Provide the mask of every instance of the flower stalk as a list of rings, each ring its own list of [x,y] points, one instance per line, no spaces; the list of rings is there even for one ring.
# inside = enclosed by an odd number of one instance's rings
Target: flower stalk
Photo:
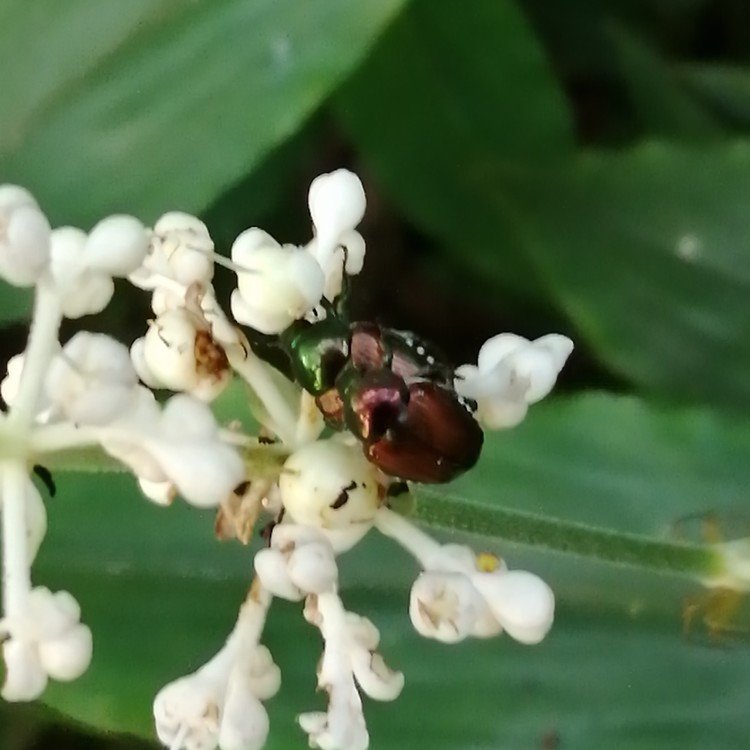
[[[719,545],[702,545],[658,539],[538,515],[519,510],[460,501],[432,490],[420,488],[417,495],[425,500],[417,504],[417,519],[434,528],[464,532],[618,564],[650,569],[658,572],[685,575],[704,581],[720,576],[725,568],[724,556]]]

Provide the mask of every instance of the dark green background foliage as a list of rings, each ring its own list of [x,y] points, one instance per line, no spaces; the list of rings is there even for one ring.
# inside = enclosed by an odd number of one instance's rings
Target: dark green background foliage
[[[204,216],[223,252],[245,227],[259,224],[286,242],[309,238],[305,191],[313,175],[344,165],[361,174],[368,194],[366,270],[357,282],[353,313],[428,335],[458,362],[471,361],[483,339],[504,329],[535,337],[552,330],[572,336],[578,345],[557,390],[520,428],[491,438],[479,468],[443,491],[455,497],[657,538],[701,533],[699,518],[712,511],[724,538],[748,534],[750,470],[750,5],[742,0],[473,0],[127,0],[4,0],[0,6],[0,178],[30,187],[55,223],[88,227],[105,213],[125,210],[150,221],[171,208]],[[350,556],[343,597],[382,628],[385,657],[407,674],[405,693],[396,704],[366,705],[374,748],[628,750],[746,748],[750,740],[750,651],[743,613],[710,639],[699,617],[686,636],[680,622],[686,599],[701,594],[690,582],[488,539],[472,543],[501,551],[513,565],[539,570],[558,592],[558,621],[545,643],[530,650],[504,639],[449,647],[416,638],[405,610],[414,564],[375,538]],[[177,506],[165,512],[142,501],[128,476],[60,476],[58,496],[48,504],[51,530],[35,571],[36,582],[75,591],[96,637],[95,663],[79,683],[49,689],[44,707],[0,712],[0,748],[151,748],[151,698],[163,683],[203,663],[227,634],[251,573],[250,551],[213,540],[211,515]],[[281,604],[273,611],[266,639],[285,676],[281,694],[271,701],[271,749],[305,746],[292,716],[323,702],[313,692],[318,643],[293,606]],[[144,329],[148,299],[125,288],[102,317],[82,323],[130,341]],[[22,348],[28,296],[1,288],[2,350],[6,357]],[[222,406],[229,417],[242,406],[230,397]]]

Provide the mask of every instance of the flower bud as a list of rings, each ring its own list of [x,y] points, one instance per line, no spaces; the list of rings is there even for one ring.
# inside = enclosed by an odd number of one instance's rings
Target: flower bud
[[[17,186],[8,184],[0,186],[0,276],[8,282],[17,286],[32,286],[48,266],[50,249],[50,224],[29,192]]]
[[[3,657],[5,664],[5,681],[0,694],[5,701],[12,702],[25,702],[37,699],[45,690],[48,680],[47,674],[40,662],[36,650],[32,644],[26,641],[13,638],[2,644]]]
[[[333,172],[320,175],[313,180],[309,189],[308,202],[311,217],[316,229],[316,235],[323,244],[336,244],[342,234],[355,228],[362,220],[366,206],[366,199],[363,186],[357,175],[345,169],[339,169]]]
[[[84,251],[88,267],[95,269],[111,277],[125,277],[141,265],[148,249],[149,241],[148,235],[142,223],[130,215],[112,215],[102,220],[91,230],[85,244]]]
[[[39,643],[39,656],[41,664],[49,676],[56,680],[63,681],[72,681],[81,676],[87,669],[90,663],[92,655],[92,635],[90,630],[86,625],[78,624],[63,635],[57,638],[43,641]]]
[[[241,671],[235,670],[229,680],[221,721],[218,740],[220,750],[260,750],[265,743],[269,730],[269,721],[267,713],[261,702],[253,694],[248,685],[247,678]]]
[[[551,627],[554,617],[554,594],[548,585],[537,576],[527,571],[503,571],[491,574],[479,574],[472,578],[474,585],[486,600],[494,616],[507,633],[516,640],[525,644],[537,644],[543,639]]]
[[[126,412],[130,407],[137,381],[127,348],[107,335],[82,331],[74,335],[63,348],[62,355],[58,355],[52,362],[45,380],[45,392],[51,403],[70,420],[78,424],[101,425],[106,424]]]
[[[303,447],[293,453],[285,463],[279,482],[281,497],[286,510],[295,522],[322,529],[339,530],[358,530],[360,539],[372,525],[379,503],[379,487],[375,467],[365,459],[358,446],[350,446],[336,440],[320,440]]]
[[[196,283],[207,285],[212,281],[214,270],[213,261],[210,254],[214,252],[214,245],[206,225],[196,217],[182,212],[170,212],[163,215],[156,223],[153,230],[154,236],[152,242],[154,255],[160,256],[153,269],[187,287]]]
[[[212,401],[231,380],[231,371],[225,352],[213,339],[206,323],[198,315],[183,307],[165,311],[152,323],[145,336],[134,343],[131,349],[131,356],[139,376],[147,385],[191,393],[202,400]]]
[[[231,302],[233,315],[239,322],[267,334],[277,334],[284,330],[295,320],[301,318],[319,302],[323,293],[325,280],[323,272],[314,258],[302,249],[292,246],[281,247],[268,234],[254,228],[245,231],[236,239],[232,249],[232,259],[238,266],[238,288],[233,292]]]
[[[495,429],[512,427],[521,422],[525,416],[529,405],[538,401],[550,392],[562,367],[573,348],[572,342],[565,336],[551,334],[532,341],[513,334],[505,333],[489,339],[480,349],[477,366],[463,365],[456,369],[455,387],[458,394],[477,402],[477,417],[487,427]]]

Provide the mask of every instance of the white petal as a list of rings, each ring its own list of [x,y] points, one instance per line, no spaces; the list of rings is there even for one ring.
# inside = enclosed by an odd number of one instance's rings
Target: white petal
[[[10,407],[16,399],[20,386],[25,356],[23,352],[10,358],[7,364],[7,374],[0,384],[0,395],[7,406]]]
[[[352,670],[359,685],[366,694],[375,700],[384,701],[390,701],[396,699],[400,694],[404,685],[404,677],[403,673],[392,670],[387,666],[380,655],[360,648],[353,651],[351,657]]]
[[[515,382],[524,383],[523,392],[523,398],[529,404],[537,402],[549,393],[554,385],[559,371],[552,355],[546,349],[531,345],[520,349],[507,357],[505,361],[512,370]]]
[[[338,570],[332,548],[329,544],[312,543],[300,546],[293,551],[288,560],[288,571],[290,579],[296,587],[305,592],[317,594],[333,590],[338,580]]]
[[[64,316],[70,319],[77,319],[86,315],[96,314],[104,310],[109,303],[114,293],[114,284],[110,276],[87,271],[79,276],[73,288],[66,290],[62,299],[62,308]]]
[[[152,374],[161,387],[176,391],[189,391],[197,385],[199,378],[195,353],[196,339],[200,322],[194,315],[184,308],[178,308],[164,313],[151,323],[145,336],[142,352],[147,371]]]
[[[480,349],[478,356],[478,367],[483,372],[489,371],[510,354],[529,345],[529,340],[521,336],[510,333],[501,333],[487,340]]]
[[[169,506],[175,498],[176,490],[173,484],[169,481],[157,482],[153,482],[139,477],[138,482],[139,486],[144,495],[156,504],[164,506]]]
[[[35,648],[27,642],[13,638],[2,645],[3,656],[5,663],[5,682],[0,693],[5,701],[14,702],[32,701],[39,697],[45,690],[48,679],[47,675],[40,662]]]
[[[19,634],[32,640],[38,641],[58,638],[77,625],[80,619],[80,608],[74,597],[66,591],[59,591],[53,594],[48,588],[39,586],[32,589],[28,596],[26,604],[26,610],[23,615],[23,624],[18,627]]]
[[[208,285],[213,277],[213,260],[210,255],[214,249],[214,244],[205,224],[194,216],[180,212],[170,212],[162,216],[154,226],[154,248],[149,263],[158,272],[186,286],[196,283]]]
[[[535,340],[535,346],[546,349],[552,357],[558,372],[561,370],[574,348],[573,341],[568,337],[558,334],[548,334]]]
[[[48,397],[58,410],[75,423],[100,425],[108,423],[130,409],[137,379],[127,348],[107,335],[79,332],[63,348],[62,356],[58,356],[52,361],[45,380],[45,390]]]
[[[255,696],[262,700],[267,700],[276,695],[281,685],[281,673],[279,668],[274,662],[270,652],[265,646],[259,645],[252,651],[246,671],[246,675],[249,682],[249,686]]]
[[[182,747],[192,750],[215,750],[218,742],[220,707],[224,692],[198,673],[181,678],[165,686],[156,696],[153,707],[157,736],[162,743],[171,748],[177,737],[181,735],[184,739]]]
[[[238,271],[238,290],[244,306],[235,302],[233,294],[232,311],[238,321],[251,325],[266,333],[278,333],[294,320],[302,317],[320,301],[323,293],[325,281],[323,272],[315,259],[302,249],[296,247],[262,244],[268,236],[258,230],[249,230],[237,238],[232,251],[232,258],[248,271]],[[277,328],[283,324],[284,328]]]
[[[66,226],[58,228],[51,232],[50,241],[50,270],[56,286],[65,295],[74,292],[80,277],[85,272],[84,249],[87,238],[87,234],[78,228]]]
[[[459,573],[428,572],[421,573],[414,584],[411,591],[409,613],[414,627],[422,636],[435,639],[446,643],[456,643],[472,635],[478,621],[486,616],[487,606],[480,595],[466,576]]]
[[[326,242],[331,240],[335,242],[344,232],[354,229],[362,220],[366,206],[366,199],[363,186],[357,175],[345,169],[341,169],[316,177],[311,184],[308,197],[309,210],[318,236],[324,237]]]
[[[235,240],[231,249],[231,257],[233,261],[243,268],[255,268],[255,259],[254,255],[257,250],[267,248],[280,248],[279,243],[269,234],[258,228],[251,228],[242,232]]]
[[[240,324],[249,326],[262,333],[272,335],[280,333],[290,326],[295,318],[290,312],[269,313],[261,308],[251,306],[246,303],[239,290],[232,291],[230,306],[233,317]]]
[[[139,267],[143,261],[149,246],[149,237],[143,225],[135,217],[124,215],[113,215],[100,221],[90,232],[84,249],[88,266],[110,276],[125,277]]]
[[[289,576],[285,557],[281,552],[275,549],[265,548],[256,553],[254,560],[254,567],[262,585],[275,596],[293,601],[299,601],[304,598],[304,593],[294,585]]]
[[[145,337],[140,337],[134,341],[131,346],[130,353],[131,360],[135,371],[142,382],[151,389],[158,389],[161,385],[146,363],[144,352]]]
[[[359,232],[353,230],[343,234],[340,238],[339,243],[344,247],[345,253],[345,270],[348,275],[358,275],[363,269],[366,250],[365,240]]]
[[[374,651],[378,647],[380,639],[380,634],[376,626],[367,618],[348,611],[346,614],[347,626],[349,633],[359,647],[367,651]]]
[[[233,669],[229,679],[222,712],[218,738],[218,743],[221,750],[260,750],[265,743],[269,729],[268,716],[262,704],[253,693],[251,683],[243,670]]]
[[[0,277],[17,286],[29,286],[35,284],[49,264],[50,252],[50,226],[44,214],[34,205],[18,205],[14,208],[4,210],[0,205]]]
[[[472,578],[474,584],[486,600],[496,618],[511,637],[524,644],[534,644],[540,642],[550,629],[554,618],[554,594],[548,585],[537,576],[525,571],[507,571],[499,573],[478,574]]]
[[[528,412],[528,405],[524,400],[518,401],[503,399],[486,399],[479,404],[477,415],[482,425],[490,429],[506,429],[514,427],[522,422]]]
[[[63,681],[71,681],[76,679],[86,671],[90,663],[92,655],[92,635],[90,630],[87,626],[79,624],[58,638],[42,641],[39,645],[39,657],[42,665],[52,679]]]

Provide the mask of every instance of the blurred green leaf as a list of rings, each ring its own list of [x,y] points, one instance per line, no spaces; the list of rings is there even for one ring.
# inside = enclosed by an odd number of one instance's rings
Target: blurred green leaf
[[[698,98],[705,102],[706,106],[711,108],[734,125],[747,129],[750,125],[750,70],[746,67],[712,64],[691,63],[679,66],[675,73],[688,89]]]
[[[537,748],[554,739],[577,750],[609,747],[656,750],[671,741],[682,748],[740,747],[750,728],[745,702],[750,678],[750,649],[729,645],[713,649],[680,637],[678,581],[506,545],[501,550],[513,568],[522,563],[548,576],[560,603],[556,627],[542,646],[527,649],[504,638],[449,647],[417,638],[407,616],[408,588],[417,571],[413,562],[384,540],[374,538],[344,558],[343,596],[349,608],[371,617],[382,631],[382,650],[388,661],[408,677],[404,694],[395,704],[366,704],[373,747],[476,748]],[[82,477],[60,474],[58,496],[49,506],[50,533],[36,569],[36,582],[73,591],[96,635],[95,661],[87,675],[73,684],[52,686],[45,698],[77,719],[103,728],[152,734],[151,700],[162,684],[201,665],[223,643],[252,574],[251,550],[212,540],[212,515],[182,506],[160,509],[139,498],[131,477]],[[648,533],[662,533],[678,516],[712,507],[730,507],[747,485],[749,436],[743,425],[705,411],[653,409],[636,400],[594,396],[536,406],[531,419],[518,431],[490,438],[482,464],[446,491],[476,501],[497,503]],[[318,634],[303,622],[297,604],[275,604],[265,639],[283,670],[282,692],[270,702],[272,730],[268,748],[305,747],[305,739],[292,720],[298,712],[323,706],[323,697],[314,695],[314,668],[320,648]]]
[[[489,205],[482,194],[489,165],[515,166],[526,161],[544,162],[569,152],[573,146],[572,126],[563,95],[547,65],[535,35],[517,5],[509,0],[483,0],[473,3],[471,13],[455,2],[416,0],[396,21],[357,74],[347,83],[337,100],[339,115],[376,175],[407,215],[429,234],[438,238],[470,268],[502,278],[503,288],[519,293],[536,288],[536,282],[510,221],[498,221],[498,205]],[[495,273],[501,263],[502,274]]]
[[[703,103],[684,89],[676,73],[654,49],[622,26],[614,26],[609,29],[608,37],[614,49],[622,77],[633,105],[639,116],[642,127],[650,134],[662,137],[697,142],[715,139],[721,136],[723,130],[722,126]]]
[[[30,315],[33,303],[33,289],[24,289],[13,286],[1,280],[0,281],[0,324],[3,324],[23,319]]]
[[[33,3],[11,0],[0,6],[0,67],[3,71],[3,96],[0,102],[0,155],[6,155],[19,147],[34,118],[45,118],[45,111],[67,95],[114,51],[154,24],[167,22],[179,13],[180,0],[130,0],[116,9],[112,5],[95,0],[72,0],[62,4],[52,0],[39,0]],[[35,47],[32,67],[28,48],[32,41],[44,39],[44,43]]]
[[[149,221],[170,208],[199,211],[258,164],[268,152],[288,137],[363,56],[377,35],[398,10],[403,0],[321,0],[312,4],[290,0],[216,0],[210,3],[163,2],[139,14],[142,3],[124,14],[119,5],[71,1],[62,26],[57,23],[57,12],[17,14],[28,16],[22,27],[26,38],[44,38],[53,50],[66,44],[78,49],[65,55],[62,69],[47,64],[37,73],[44,80],[36,81],[31,71],[17,64],[3,70],[13,87],[28,86],[35,93],[16,117],[12,146],[0,152],[2,178],[27,185],[49,209],[53,219],[86,224],[107,211],[128,210]],[[5,35],[18,35],[9,9],[9,24],[3,25]],[[92,43],[92,28],[106,28],[104,38]]]
[[[587,153],[569,163],[514,182],[514,192],[530,253],[539,263],[552,290],[589,345],[609,366],[636,382],[670,399],[685,398],[746,410],[750,405],[750,337],[750,255],[748,251],[750,220],[745,198],[750,190],[750,145],[741,142],[700,149],[652,143],[621,153]]]

